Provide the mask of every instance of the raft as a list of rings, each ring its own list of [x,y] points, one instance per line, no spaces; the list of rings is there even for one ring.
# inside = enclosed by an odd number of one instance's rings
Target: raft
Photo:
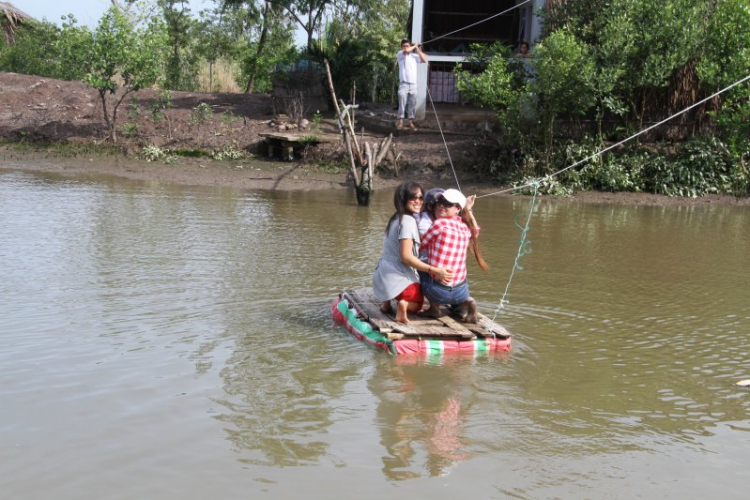
[[[346,326],[347,330],[358,339],[393,355],[438,355],[454,353],[477,354],[509,351],[511,347],[511,334],[504,328],[480,313],[477,324],[465,323],[457,314],[444,307],[440,309],[442,314],[438,319],[417,314],[409,314],[409,326],[395,322],[394,316],[380,312],[380,301],[375,297],[372,288],[344,290],[332,306],[333,320]]]

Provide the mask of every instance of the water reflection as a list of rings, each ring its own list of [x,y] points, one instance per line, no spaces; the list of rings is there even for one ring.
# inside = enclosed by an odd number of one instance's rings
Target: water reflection
[[[463,436],[467,416],[477,398],[474,380],[476,376],[474,361],[469,357],[456,356],[443,359],[437,358],[402,357],[390,358],[382,356],[378,359],[378,368],[368,380],[368,387],[378,401],[377,414],[377,425],[380,430],[381,442],[386,452],[382,459],[384,475],[391,480],[403,480],[419,477],[426,473],[431,477],[448,475],[456,463],[470,459],[472,454],[466,447]]]

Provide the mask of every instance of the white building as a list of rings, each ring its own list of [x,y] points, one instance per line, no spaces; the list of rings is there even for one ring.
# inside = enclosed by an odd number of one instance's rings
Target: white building
[[[472,43],[489,43],[499,41],[516,48],[524,41],[532,46],[541,37],[541,19],[535,14],[546,4],[544,0],[445,0],[413,0],[411,34],[411,40],[422,45],[430,63],[419,65],[416,119],[424,119],[428,86],[433,102],[459,102],[459,94],[455,86],[456,80],[452,72],[457,62],[463,61]]]

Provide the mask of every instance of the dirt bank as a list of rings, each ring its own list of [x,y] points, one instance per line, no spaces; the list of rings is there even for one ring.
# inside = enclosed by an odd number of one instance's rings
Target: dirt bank
[[[26,75],[0,73],[0,137],[11,143],[0,149],[0,170],[27,170],[53,172],[65,175],[107,175],[136,180],[154,180],[189,185],[223,186],[241,188],[296,190],[351,188],[344,148],[340,142],[310,148],[305,158],[290,162],[265,160],[254,155],[263,139],[260,134],[271,131],[272,105],[269,95],[207,94],[189,92],[171,92],[168,106],[164,107],[163,96],[152,90],[144,90],[126,98],[120,109],[118,146],[123,154],[91,156],[77,151],[76,156],[31,147],[19,152],[17,144],[33,144],[43,141],[58,143],[103,144],[107,138],[98,93],[81,82],[68,82]],[[398,174],[391,168],[380,172],[375,184],[376,189],[387,189],[406,179],[416,179],[426,186],[453,185],[454,177],[442,138],[434,132],[403,133],[395,141],[400,167]],[[472,167],[484,161],[490,145],[477,135],[447,135],[448,148],[463,190],[468,193],[492,193],[503,189],[477,176]],[[560,200],[641,205],[749,205],[750,200],[723,196],[696,198],[673,198],[636,193],[603,193],[589,192]],[[135,156],[142,148],[151,145],[162,148],[216,152],[228,147],[245,152],[248,156],[242,159],[217,161],[207,157],[194,158],[180,157],[176,163],[148,162]],[[326,119],[320,124],[319,133],[336,133],[333,119]],[[195,109],[204,104],[211,108],[210,116],[199,116]],[[368,133],[365,137],[377,141],[383,134]]]
[[[248,153],[256,153],[264,138],[259,134],[278,131],[271,122],[278,122],[270,96],[262,94],[213,94],[172,91],[168,99],[154,90],[147,89],[127,95],[119,109],[117,123],[117,146],[131,157],[147,145],[178,150],[220,151],[228,147]],[[104,122],[99,95],[95,90],[78,81],[64,81],[19,74],[0,72],[0,137],[17,142],[45,142],[102,143],[109,138]],[[401,165],[408,168],[436,168],[448,164],[443,140],[436,133],[427,131],[423,133],[406,133],[395,142]],[[476,153],[483,149],[474,137],[456,134],[447,136],[455,163],[463,167],[476,160]],[[348,164],[342,143],[313,147],[309,152],[313,160],[322,156],[329,160]],[[338,134],[331,114],[320,123],[315,132],[323,134]],[[373,141],[386,136],[382,133],[366,133]]]
[[[111,176],[133,180],[169,182],[182,185],[231,187],[241,189],[292,190],[302,191],[324,189],[353,189],[345,169],[333,172],[319,166],[297,162],[216,162],[209,159],[184,159],[178,164],[169,165],[119,156],[80,156],[76,158],[65,158],[45,152],[19,152],[0,147],[0,172],[16,170],[46,172],[74,177],[87,176]],[[571,197],[546,197],[559,202],[573,203],[577,202],[642,206],[750,206],[750,198],[739,198],[713,195],[697,198],[674,198],[644,193],[619,193],[583,192]],[[413,171],[409,177],[388,175],[380,176],[376,182],[376,189],[386,190],[393,187],[406,178],[417,180],[427,187],[453,185],[453,177],[427,169],[422,171]],[[492,194],[503,188],[475,180],[467,182],[462,181],[462,189],[467,193]]]

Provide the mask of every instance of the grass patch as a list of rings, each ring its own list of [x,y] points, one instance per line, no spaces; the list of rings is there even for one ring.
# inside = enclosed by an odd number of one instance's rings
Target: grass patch
[[[333,174],[337,174],[348,169],[349,168],[348,164],[340,162],[333,162],[325,160],[316,160],[311,163],[323,171]]]
[[[194,158],[210,157],[211,153],[207,151],[196,149],[174,149],[176,150],[171,150],[172,154],[183,157]]]
[[[13,151],[22,152],[45,152],[59,155],[72,157],[88,155],[96,155],[115,156],[124,154],[122,149],[115,145],[108,143],[97,144],[92,142],[71,142],[51,141],[44,139],[34,138],[29,136],[22,139],[21,141],[8,139],[0,139],[0,145]]]

